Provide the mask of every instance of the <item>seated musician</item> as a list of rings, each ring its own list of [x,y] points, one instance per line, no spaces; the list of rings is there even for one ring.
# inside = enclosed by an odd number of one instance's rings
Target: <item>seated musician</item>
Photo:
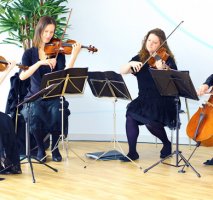
[[[131,59],[131,61],[121,67],[121,74],[134,74],[137,79],[138,83],[139,92],[139,96],[134,100],[127,106],[126,119],[126,131],[129,148],[129,151],[126,157],[119,158],[121,161],[128,162],[131,160],[135,160],[139,159],[139,155],[136,149],[137,141],[139,134],[139,125],[145,125],[149,132],[161,140],[163,144],[163,147],[160,152],[160,157],[165,158],[171,154],[171,143],[168,138],[165,130],[165,126],[171,128],[175,128],[176,124],[176,107],[175,102],[173,97],[168,97],[160,95],[152,78],[151,74],[149,70],[150,66],[152,66],[159,70],[166,70],[167,66],[171,68],[176,70],[177,68],[173,54],[170,49],[167,43],[168,42],[164,43],[163,48],[168,54],[166,61],[161,59],[157,60],[152,63],[146,62],[147,59],[156,52],[166,39],[164,31],[158,28],[148,31],[144,38],[141,49],[137,55]]]
[[[213,75],[212,73],[200,87],[197,92],[197,93],[199,96],[203,95],[208,92],[209,88],[213,86]],[[204,162],[205,165],[213,165],[213,158]]]
[[[3,174],[22,174],[21,170],[19,157],[16,139],[15,130],[13,122],[10,116],[2,112],[0,112],[0,173]],[[4,71],[0,72],[0,85],[4,80],[9,73],[13,68],[15,65],[14,61],[13,63],[8,63],[8,64]]]
[[[42,78],[44,74],[61,70],[73,67],[76,59],[79,53],[81,48],[81,44],[76,43],[72,45],[72,51],[70,61],[66,67],[65,60],[65,54],[60,53],[52,58],[47,55],[45,51],[45,44],[50,43],[55,33],[56,25],[55,21],[52,17],[46,16],[40,17],[40,19],[36,27],[34,36],[33,41],[33,47],[26,50],[23,55],[22,60],[22,64],[30,68],[26,70],[22,70],[19,77],[22,80],[30,79],[30,87],[27,94],[25,98],[29,98],[36,94],[40,90],[40,86]],[[61,103],[59,97],[43,100],[40,98],[30,103],[30,120],[29,124],[30,132],[35,138],[38,148],[37,159],[45,162],[46,160],[45,146],[44,145],[43,140],[48,133],[51,133],[52,137],[52,144],[51,148],[52,152],[52,160],[56,162],[61,162],[62,158],[58,148],[58,142],[60,137],[61,131]],[[68,117],[70,113],[68,109],[68,102],[66,101],[64,105],[66,109],[64,113],[64,120],[68,125]],[[28,106],[25,104],[21,112],[27,122],[28,115]]]

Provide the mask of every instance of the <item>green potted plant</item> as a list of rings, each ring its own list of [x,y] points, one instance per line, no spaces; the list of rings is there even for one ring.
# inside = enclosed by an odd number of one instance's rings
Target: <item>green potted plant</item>
[[[64,28],[66,25],[66,17],[65,15],[69,12],[69,8],[66,7],[67,3],[67,0],[0,0],[0,34],[5,32],[9,35],[0,42],[3,44],[13,44],[25,49],[32,47],[32,41],[34,33],[35,27],[40,17],[47,15],[51,16],[55,19],[57,23],[57,27],[55,35],[60,38],[63,34]]]

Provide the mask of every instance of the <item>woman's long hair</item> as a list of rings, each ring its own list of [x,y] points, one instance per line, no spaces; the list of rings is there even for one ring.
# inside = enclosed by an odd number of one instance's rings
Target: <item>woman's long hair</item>
[[[164,31],[158,28],[155,29],[151,30],[150,30],[144,38],[144,40],[142,42],[142,47],[140,51],[139,52],[140,61],[143,63],[150,57],[150,55],[147,49],[146,48],[146,43],[148,38],[150,34],[153,34],[159,37],[160,41],[160,45],[161,44],[165,41],[166,41],[166,37]],[[174,56],[169,47],[167,43],[168,42],[165,42],[162,47],[164,47],[165,48],[167,53],[174,59]]]
[[[46,16],[42,16],[44,17],[41,17],[36,27],[33,40],[33,46],[38,48],[41,42],[41,35],[44,30],[47,26],[47,25],[52,24],[55,26],[55,30],[56,28],[56,22],[52,17]]]

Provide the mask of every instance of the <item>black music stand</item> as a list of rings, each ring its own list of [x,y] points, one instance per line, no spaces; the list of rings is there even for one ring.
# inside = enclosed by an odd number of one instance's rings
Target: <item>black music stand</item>
[[[140,166],[125,155],[123,150],[116,137],[116,113],[115,109],[117,100],[118,98],[126,100],[131,100],[131,97],[127,87],[121,75],[116,73],[112,71],[106,71],[104,72],[89,72],[88,75],[88,82],[94,96],[100,98],[104,97],[108,97],[113,99],[113,127],[114,131],[113,140],[113,150],[111,151],[107,151],[94,153],[90,153],[86,154],[86,156],[95,158],[95,160],[114,160],[118,159],[122,156],[123,157],[124,156],[128,158],[131,162],[141,169],[142,169]],[[116,150],[116,143],[119,148],[119,149]]]
[[[34,184],[35,182],[35,178],[33,170],[33,166],[32,163],[34,163],[42,164],[48,167],[54,171],[57,172],[58,170],[48,165],[42,161],[38,159],[35,157],[31,157],[30,146],[30,130],[29,126],[30,122],[30,105],[29,103],[34,101],[40,98],[42,98],[42,96],[46,95],[52,91],[56,86],[57,88],[57,84],[52,84],[45,88],[39,91],[39,92],[35,94],[31,97],[24,100],[24,101],[17,105],[17,107],[19,107],[26,103],[28,112],[28,115],[26,125],[26,154],[20,161],[27,159],[27,162],[20,163],[22,164],[29,163],[30,165],[33,182]],[[38,162],[32,162],[31,159],[32,158],[34,159]]]
[[[57,86],[47,94],[42,97],[45,98],[60,97],[61,99],[61,107],[62,121],[61,128],[62,126],[61,136],[53,150],[55,150],[55,149],[59,143],[60,139],[62,139],[63,147],[64,149],[64,105],[63,107],[64,101],[64,95],[65,93],[73,95],[79,94],[83,94],[84,92],[85,85],[87,78],[88,68],[69,68],[69,69],[57,71],[57,72],[48,73],[43,76],[41,84],[41,89],[47,87],[52,84],[57,84]],[[72,150],[71,150],[76,156],[84,162],[85,162],[79,155]],[[68,155],[67,149],[66,147],[67,157]]]
[[[179,164],[182,159],[186,165],[191,167],[193,171],[197,174],[198,178],[200,175],[193,167],[184,156],[183,156],[181,151],[179,151],[179,131],[180,125],[179,112],[179,97],[183,97],[195,100],[199,100],[196,91],[192,82],[188,71],[166,70],[162,70],[150,69],[150,72],[158,90],[161,96],[171,96],[175,97],[176,107],[176,149],[173,153],[157,162],[150,167],[144,170],[144,174],[145,173],[152,168],[161,163],[177,167],[183,166]],[[173,155],[176,155],[176,164],[174,165],[162,162]],[[179,155],[181,159],[179,161]],[[184,171],[180,171],[178,172],[182,172]]]

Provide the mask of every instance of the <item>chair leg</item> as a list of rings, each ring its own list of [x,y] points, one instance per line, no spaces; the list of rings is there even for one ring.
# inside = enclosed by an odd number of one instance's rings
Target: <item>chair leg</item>
[[[187,114],[188,123],[190,120],[190,116],[188,104],[187,98],[185,98],[186,114]],[[189,147],[191,150],[191,140],[189,137]]]
[[[172,128],[171,133],[171,152],[173,152],[173,136],[174,130]]]
[[[155,137],[155,143],[157,149],[157,137]]]

